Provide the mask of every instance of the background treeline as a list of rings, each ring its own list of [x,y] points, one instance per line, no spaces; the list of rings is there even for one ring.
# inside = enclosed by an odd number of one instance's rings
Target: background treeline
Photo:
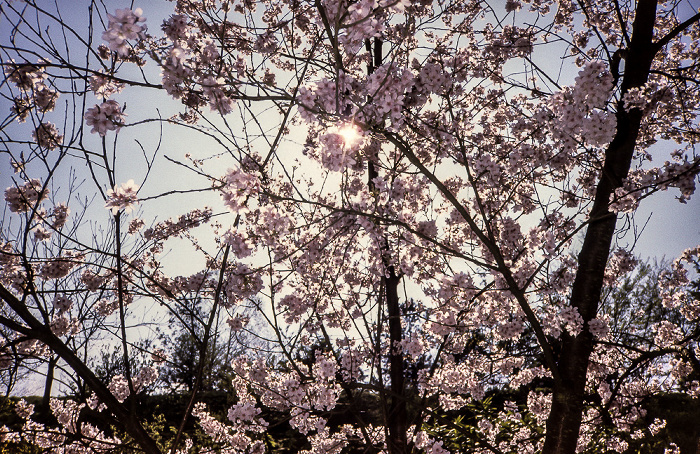
[[[643,404],[647,415],[638,422],[639,428],[649,427],[656,418],[664,420],[668,423],[653,440],[630,440],[627,453],[652,454],[661,454],[673,442],[680,448],[682,454],[695,454],[700,452],[700,400],[684,394],[666,394],[652,397]],[[505,401],[513,401],[525,405],[528,391],[516,393],[494,393],[468,411],[453,412],[433,419],[432,432],[438,432],[449,441],[445,446],[453,452],[464,452],[474,442],[463,434],[476,427],[477,417],[502,410]],[[147,428],[164,446],[174,438],[189,396],[185,394],[175,395],[139,395],[138,411],[142,420],[147,421]],[[288,424],[289,415],[282,412],[268,411],[264,416],[270,423],[266,437],[267,451],[275,453],[294,453],[307,448],[304,438]],[[355,399],[352,405],[344,402],[335,409],[328,422],[331,432],[342,424],[355,422],[359,414],[368,424],[380,420],[380,415],[372,410],[380,408],[377,396],[365,393],[362,398]],[[201,399],[218,419],[225,420],[228,408],[234,403],[231,395],[220,391],[214,391],[201,394]],[[19,397],[0,397],[0,423],[12,430],[20,429],[23,422],[12,410]],[[38,454],[43,452],[40,447],[4,442],[0,442],[0,454]],[[109,415],[86,411],[83,418],[110,433],[121,436],[110,423]],[[203,433],[195,421],[189,419],[185,432],[199,447],[212,446],[211,441]],[[41,404],[41,396],[31,396],[24,399],[38,409]],[[51,417],[38,417],[51,426]],[[345,452],[354,453],[350,446]],[[455,430],[456,425],[462,430]]]

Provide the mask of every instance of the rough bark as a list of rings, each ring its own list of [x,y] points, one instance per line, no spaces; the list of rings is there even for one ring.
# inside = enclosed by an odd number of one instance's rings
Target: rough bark
[[[628,174],[640,128],[642,113],[639,109],[625,110],[620,102],[617,107],[617,132],[605,153],[605,160],[583,245],[578,257],[579,264],[571,294],[571,305],[577,309],[586,323],[597,315],[606,265],[614,234],[617,218],[609,209],[610,197]],[[583,332],[574,338],[564,333],[558,367],[562,382],[554,387],[551,410],[547,422],[543,454],[575,454],[582,418],[588,362],[593,348],[593,338],[585,324]],[[640,0],[637,5],[631,40],[627,55],[621,89],[621,94],[646,83],[655,51],[652,41],[657,4],[657,0]]]

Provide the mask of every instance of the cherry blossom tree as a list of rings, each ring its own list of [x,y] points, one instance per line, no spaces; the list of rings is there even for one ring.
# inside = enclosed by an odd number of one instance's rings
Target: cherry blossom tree
[[[629,440],[656,436],[664,421],[639,429],[645,397],[667,392],[700,393],[699,302],[690,290],[700,257],[700,247],[686,250],[656,282],[665,316],[651,324],[636,323],[638,305],[620,310],[603,297],[636,269],[637,259],[624,234],[638,205],[659,191],[672,190],[683,204],[693,195],[698,174],[700,15],[691,1],[449,0],[178,0],[172,3],[119,4],[3,1],[2,67],[5,75],[2,168],[15,172],[7,180],[0,242],[1,366],[8,367],[29,356],[90,394],[49,402],[59,427],[41,425],[25,401],[16,407],[25,424],[21,434],[4,429],[4,441],[24,440],[54,452],[107,452],[117,448],[146,452],[265,452],[266,410],[286,414],[289,426],[305,438],[304,452],[448,452],[445,428],[467,438],[471,452],[625,452]],[[164,442],[136,417],[137,396],[154,383],[170,346],[157,344],[153,326],[173,317],[195,334],[200,360],[176,436]],[[225,422],[214,417],[198,399],[209,349],[222,320],[252,347],[232,361],[235,401]],[[100,345],[112,343],[123,353],[124,372],[103,384],[89,364]],[[342,405],[368,401],[376,397],[379,417],[354,412],[341,425],[329,422]],[[194,417],[216,447],[194,447],[183,430]],[[110,415],[126,436],[107,432],[84,416],[89,410]],[[496,392],[522,396],[487,408],[488,396]],[[130,365],[147,353],[154,362],[137,370]],[[462,411],[472,415],[467,427],[452,417]]]

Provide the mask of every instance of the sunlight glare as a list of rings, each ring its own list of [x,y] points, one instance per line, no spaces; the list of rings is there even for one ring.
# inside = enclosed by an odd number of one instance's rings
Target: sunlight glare
[[[338,134],[342,136],[346,146],[351,146],[355,144],[360,138],[360,132],[358,128],[352,123],[348,123],[342,127],[338,130]]]

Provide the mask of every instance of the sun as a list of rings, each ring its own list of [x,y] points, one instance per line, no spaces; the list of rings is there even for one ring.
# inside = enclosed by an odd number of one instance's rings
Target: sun
[[[344,143],[346,146],[350,146],[354,145],[358,141],[359,141],[361,136],[359,128],[352,123],[348,123],[339,128],[338,134],[343,137]]]

